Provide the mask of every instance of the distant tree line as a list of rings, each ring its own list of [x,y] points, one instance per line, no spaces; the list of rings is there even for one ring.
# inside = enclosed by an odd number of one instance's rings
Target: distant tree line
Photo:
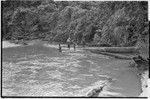
[[[101,44],[102,43],[109,44],[113,46],[135,46],[139,41],[149,45],[149,33],[148,10],[148,1],[107,1],[103,2],[99,1],[88,1],[90,2],[82,1],[63,1],[43,0],[14,0],[5,0],[7,1],[2,1],[1,5],[2,9],[2,40],[29,40],[38,39],[50,41],[61,42],[65,42],[69,36],[76,43],[80,44],[83,38],[84,38],[87,43]]]

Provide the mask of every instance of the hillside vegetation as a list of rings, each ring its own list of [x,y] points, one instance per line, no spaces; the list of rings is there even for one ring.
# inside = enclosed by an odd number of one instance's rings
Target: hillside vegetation
[[[92,1],[88,2],[82,1],[60,1],[55,2],[51,0],[33,0],[27,1],[11,0],[2,1],[2,40],[29,40],[38,39],[57,42],[66,42],[67,38],[70,36],[72,40],[79,44],[80,44],[83,38],[85,39],[86,43],[95,44],[108,44],[112,46],[134,46],[139,45],[137,46],[144,45],[149,46],[149,33],[148,10],[148,2],[144,1],[106,1],[108,2]]]

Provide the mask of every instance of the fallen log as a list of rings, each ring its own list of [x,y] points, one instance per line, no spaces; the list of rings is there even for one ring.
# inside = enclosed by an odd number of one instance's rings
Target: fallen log
[[[103,52],[116,53],[138,53],[139,52],[139,48],[137,47],[89,47],[84,49],[87,50],[98,51],[96,52],[100,51],[98,52]]]
[[[123,55],[115,54],[107,52],[96,51],[90,50],[90,52],[100,54],[105,55],[119,59],[121,59],[132,60],[132,57],[128,57]]]
[[[133,53],[138,52],[139,48],[135,47],[108,47],[110,48],[105,48],[106,53],[107,52],[114,53]]]
[[[29,45],[27,43],[24,42],[21,44],[25,45]]]
[[[113,47],[111,45],[107,44],[86,44],[87,46],[92,47]]]

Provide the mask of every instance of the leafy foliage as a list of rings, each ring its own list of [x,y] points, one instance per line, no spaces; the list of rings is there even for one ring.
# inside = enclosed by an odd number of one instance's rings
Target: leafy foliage
[[[30,40],[35,38],[44,40],[61,42],[65,42],[69,36],[75,42],[80,44],[84,38],[87,43],[104,44],[108,44],[114,46],[135,46],[140,41],[145,42],[143,43],[148,44],[149,38],[148,16],[148,2],[144,1],[133,1],[129,2],[125,1],[106,1],[108,2],[92,1],[88,2],[82,1],[58,1],[54,2],[53,0],[37,0],[25,1],[19,0],[21,1],[15,1],[7,0],[2,2],[2,33],[3,39],[9,39],[13,40],[20,39],[28,39]]]

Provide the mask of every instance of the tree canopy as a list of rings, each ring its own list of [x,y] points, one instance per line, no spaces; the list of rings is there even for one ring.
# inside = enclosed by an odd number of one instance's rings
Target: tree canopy
[[[66,42],[67,38],[70,36],[72,40],[80,44],[84,37],[87,43],[95,42],[93,43],[104,43],[109,44],[115,46],[135,46],[139,41],[143,41],[147,44],[149,39],[148,14],[148,2],[144,1],[107,1],[103,2],[99,1],[88,1],[90,2],[82,1],[63,1],[43,0],[19,0],[15,1],[11,0],[2,1],[2,35],[3,39],[9,40],[22,39],[26,39],[31,40],[36,38],[37,39],[52,41]],[[96,31],[101,30],[100,33]]]

